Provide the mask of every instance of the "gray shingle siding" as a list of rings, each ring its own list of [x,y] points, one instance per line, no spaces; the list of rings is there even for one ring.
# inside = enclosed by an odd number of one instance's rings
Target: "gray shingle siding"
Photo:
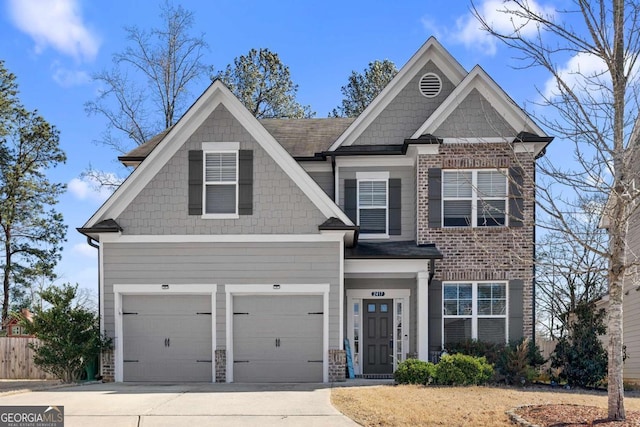
[[[327,219],[302,191],[223,106],[219,106],[204,123],[175,154],[116,220],[123,227],[125,234],[150,234],[155,235],[190,234],[205,234],[318,233],[317,226]],[[201,142],[240,142],[240,149],[253,150],[254,156],[253,214],[234,219],[219,220],[203,219],[199,216],[188,216],[188,150],[201,150]]]
[[[400,92],[392,102],[374,120],[355,141],[353,145],[401,144],[417,130],[454,89],[454,85],[430,60]],[[442,89],[439,95],[433,98],[428,98],[422,95],[419,90],[419,80],[426,72],[435,72],[442,80]]]
[[[334,177],[332,172],[307,172],[314,180],[324,191],[333,201],[334,198]]]
[[[217,348],[224,348],[226,335],[225,284],[301,284],[330,284],[329,307],[330,312],[329,327],[330,348],[339,348],[339,292],[340,251],[338,242],[315,242],[311,243],[104,243],[104,296],[105,330],[109,336],[114,336],[114,303],[113,284],[168,284],[178,286],[182,284],[217,284],[216,313]]]
[[[433,134],[439,137],[445,138],[450,137],[466,137],[471,138],[494,137],[507,137],[512,138],[516,136],[518,132],[510,125],[504,119],[486,99],[480,93],[477,89],[473,89],[469,94],[445,120]]]

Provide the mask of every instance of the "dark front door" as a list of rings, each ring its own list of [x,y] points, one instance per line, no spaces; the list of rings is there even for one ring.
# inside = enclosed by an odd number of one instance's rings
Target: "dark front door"
[[[374,300],[364,300],[364,326],[363,330],[364,338],[364,357],[363,374],[389,374],[393,372],[393,312],[393,301],[389,299],[387,300],[376,299]]]

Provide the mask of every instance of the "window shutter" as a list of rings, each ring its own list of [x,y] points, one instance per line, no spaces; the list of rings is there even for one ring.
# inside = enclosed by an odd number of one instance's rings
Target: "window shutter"
[[[238,180],[238,215],[253,215],[253,150],[240,150],[238,156],[239,163]]]
[[[353,222],[355,225],[357,222],[357,180],[353,179],[346,179],[344,182],[344,209],[345,213]]]
[[[401,235],[401,179],[389,179],[389,235]]]
[[[509,225],[513,227],[523,227],[523,219],[524,201],[522,191],[524,183],[524,176],[523,169],[519,167],[511,167],[509,171]]]
[[[442,170],[439,168],[430,168],[428,171],[428,222],[430,228],[440,228],[442,225],[442,187],[441,182]]]
[[[190,150],[188,154],[188,176],[188,215],[202,215],[203,211],[202,207],[203,199],[203,151],[197,150]]]

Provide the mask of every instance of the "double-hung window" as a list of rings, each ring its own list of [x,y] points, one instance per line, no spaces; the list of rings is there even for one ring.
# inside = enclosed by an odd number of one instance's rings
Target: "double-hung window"
[[[388,237],[388,180],[388,174],[384,173],[372,173],[368,174],[358,174],[357,186],[357,199],[358,203],[357,208],[357,221],[360,228],[360,234],[367,237]]]
[[[503,226],[507,225],[507,191],[508,181],[505,171],[489,169],[483,170],[446,170],[442,172],[442,185],[443,227],[484,227]]]
[[[468,283],[443,283],[443,344],[445,348],[449,344],[471,339],[488,342],[504,343],[507,339],[507,284],[503,282],[472,282]]]
[[[238,151],[204,151],[204,214],[212,216],[225,216],[237,214],[238,184]]]

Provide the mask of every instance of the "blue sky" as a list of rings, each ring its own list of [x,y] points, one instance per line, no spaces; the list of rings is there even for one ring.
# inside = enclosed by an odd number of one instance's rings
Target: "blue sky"
[[[194,33],[202,33],[209,46],[204,61],[219,70],[250,49],[264,47],[276,52],[290,69],[293,81],[299,85],[298,100],[324,118],[342,100],[340,91],[352,70],[363,71],[369,62],[378,59],[390,59],[400,68],[430,36],[434,35],[468,71],[479,63],[520,106],[537,98],[536,87],[545,88],[547,76],[540,70],[514,70],[516,52],[510,51],[477,29],[466,1],[437,0],[423,1],[405,0],[393,2],[349,1],[305,1],[175,0],[195,15]],[[76,232],[106,198],[108,194],[92,191],[90,183],[80,179],[80,175],[90,164],[98,169],[118,171],[117,153],[93,143],[105,128],[104,118],[86,116],[83,105],[94,98],[99,88],[91,79],[92,74],[110,67],[112,54],[122,51],[126,45],[124,26],[138,25],[141,29],[157,26],[160,1],[4,0],[0,5],[0,56],[7,68],[17,76],[22,102],[30,109],[36,109],[61,131],[61,144],[68,157],[67,164],[50,172],[52,179],[68,184],[68,191],[61,199],[58,208],[63,214],[69,229],[62,260],[58,267],[59,283],[72,282],[93,290],[97,289],[97,251],[87,245],[85,237]],[[503,16],[494,12],[503,3],[499,0],[477,0],[476,4],[498,27],[510,24]],[[205,89],[209,82],[205,77],[192,92],[193,100]],[[539,7],[546,8],[544,0],[539,0]]]

